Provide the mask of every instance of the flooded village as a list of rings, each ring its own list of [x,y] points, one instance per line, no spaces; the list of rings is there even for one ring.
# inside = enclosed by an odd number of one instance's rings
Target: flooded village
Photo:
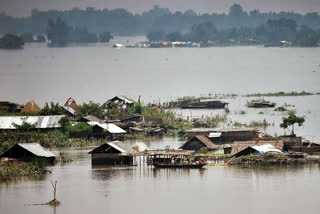
[[[180,0],[169,1],[143,0],[49,1],[34,1],[4,0],[0,4],[0,214],[66,214],[106,213],[125,214],[151,214],[237,213],[256,214],[319,214],[318,197],[320,193],[320,47],[320,3],[311,0],[297,1],[242,1],[237,3],[232,1]]]
[[[176,101],[163,103],[142,105],[140,98],[136,101],[125,96],[116,96],[99,105],[91,102],[78,105],[76,101],[70,97],[62,107],[57,103],[47,104],[41,109],[34,100],[22,105],[7,101],[0,102],[1,112],[11,116],[0,116],[1,139],[3,143],[1,145],[1,159],[2,165],[9,165],[18,161],[30,161],[34,159],[46,159],[53,164],[56,156],[41,146],[52,148],[61,148],[77,146],[98,146],[88,153],[92,159],[92,164],[105,164],[115,166],[146,166],[176,168],[200,168],[205,166],[241,164],[248,165],[269,165],[319,163],[320,144],[296,135],[294,131],[294,126],[302,126],[305,121],[304,116],[297,116],[295,111],[288,110],[288,117],[283,117],[279,127],[290,130],[289,134],[280,136],[271,136],[263,131],[263,125],[249,126],[234,126],[234,124],[227,126],[225,117],[219,115],[206,118],[181,118],[172,112],[171,108],[192,109],[222,109],[227,112],[229,111],[227,102],[215,99],[202,101],[198,98],[186,98]],[[151,149],[143,143],[137,143],[133,145],[125,144],[127,140],[137,139],[142,140],[146,138],[161,138],[165,136],[170,136],[178,138],[185,143],[176,148],[157,144],[158,149]],[[253,101],[254,106],[246,104],[248,108],[275,108],[276,103],[270,104],[266,101]],[[1,170],[1,180],[11,179],[10,174],[6,175],[5,171]],[[83,145],[78,143],[77,141],[83,141]]]

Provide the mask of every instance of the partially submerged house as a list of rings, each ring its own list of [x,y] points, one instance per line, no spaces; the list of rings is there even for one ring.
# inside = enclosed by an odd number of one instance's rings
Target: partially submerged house
[[[132,165],[134,164],[133,160],[133,156],[136,152],[131,148],[127,146],[123,143],[119,141],[113,141],[111,142],[105,143],[89,152],[91,155],[92,160],[92,164],[96,164],[117,165]]]
[[[129,107],[134,107],[135,103],[136,102],[132,99],[125,96],[116,96],[111,99],[110,99],[101,105],[101,108],[106,109],[110,109],[114,108],[125,109]]]
[[[35,126],[35,129],[45,130],[46,129],[56,129],[61,128],[61,126],[59,122],[62,117],[64,117],[64,115],[50,115],[48,116],[1,116],[0,119],[0,131],[7,130],[15,130],[18,128],[14,125],[22,125],[24,121],[25,122],[31,124]]]
[[[102,123],[94,121],[90,122],[86,122],[93,127],[93,137],[102,138],[117,139],[124,134],[126,134],[126,131],[116,125],[112,123]]]
[[[278,139],[272,140],[263,140],[255,139],[257,140],[245,141],[238,141],[233,143],[232,145],[231,154],[235,154],[249,147],[265,145],[265,144],[269,144],[281,151],[286,151],[286,148],[284,143],[283,140]]]
[[[2,154],[0,157],[1,158],[3,157],[16,159],[26,161],[30,161],[34,159],[41,159],[46,161],[52,163],[55,161],[55,154],[54,154],[48,150],[37,143],[17,143]]]
[[[272,145],[267,143],[268,144],[257,145],[253,146],[249,146],[242,150],[234,154],[233,156],[236,157],[244,156],[252,154],[256,155],[273,154],[283,154],[283,152]]]
[[[208,149],[210,151],[216,150],[219,147],[213,143],[208,137],[199,135],[201,136],[195,136],[183,144],[180,148],[180,149],[187,150],[191,150],[198,151],[202,148],[204,147]]]
[[[218,145],[231,143],[235,141],[247,141],[258,137],[259,135],[259,131],[255,129],[251,128],[194,128],[186,131],[188,138],[189,139],[190,139],[195,136],[199,136],[200,135],[208,137],[214,144]]]
[[[7,101],[0,101],[0,112],[14,113],[18,113],[21,112],[21,111],[24,106],[19,104]]]
[[[25,113],[34,114],[38,113],[41,109],[40,108],[34,100],[32,100],[28,102],[27,103],[21,111],[21,112]]]

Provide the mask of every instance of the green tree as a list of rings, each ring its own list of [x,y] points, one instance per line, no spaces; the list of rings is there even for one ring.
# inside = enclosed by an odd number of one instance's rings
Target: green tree
[[[24,43],[22,39],[18,36],[11,34],[5,34],[0,40],[0,48],[5,49],[21,49],[23,47]]]
[[[149,41],[161,41],[165,40],[165,33],[163,32],[151,32],[147,34],[147,37]]]
[[[70,137],[79,138],[87,138],[91,136],[92,132],[92,126],[91,126],[86,123],[82,122],[78,122],[73,126],[69,125],[67,128],[68,132]]]
[[[112,38],[113,40],[113,37],[110,32],[105,32],[99,35],[99,41],[103,43],[108,43]]]
[[[79,106],[78,112],[79,116],[85,117],[84,116],[92,115],[103,120],[106,115],[103,110],[98,103],[95,103],[91,101],[88,103],[84,103],[80,105]]]
[[[65,132],[67,131],[69,126],[71,125],[70,120],[70,118],[66,116],[64,117],[62,117],[59,121],[59,123],[61,126],[62,131]]]
[[[55,21],[51,19],[48,20],[47,30],[47,34],[48,40],[51,40],[51,45],[54,46],[65,46],[69,41],[69,34],[71,29],[72,28],[65,23],[62,19],[59,18],[55,20]]]
[[[44,107],[40,110],[40,115],[61,115],[65,113],[63,112],[65,112],[63,107],[59,105],[59,103],[50,102],[50,105],[46,102]]]
[[[297,124],[300,126],[302,126],[305,121],[305,118],[303,117],[297,116],[295,111],[293,110],[289,111],[288,112],[288,117],[283,117],[282,120],[283,121],[280,125],[281,128],[286,129],[291,133],[291,135],[295,136],[294,130],[295,132],[294,125]],[[289,128],[290,126],[291,128],[291,129]]]

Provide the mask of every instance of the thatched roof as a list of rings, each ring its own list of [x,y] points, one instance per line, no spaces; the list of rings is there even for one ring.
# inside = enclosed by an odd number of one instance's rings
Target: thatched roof
[[[40,107],[38,106],[34,100],[32,100],[28,102],[21,111],[21,112],[28,113],[36,113],[40,111]]]
[[[74,111],[78,111],[78,107],[79,108],[76,102],[73,98],[69,97],[71,98],[68,98],[68,99],[64,105],[66,107],[71,107]]]
[[[283,140],[254,140],[250,141],[237,141],[232,144],[232,147],[231,154],[235,154],[245,149],[250,146],[255,146],[267,144],[270,144],[281,151],[283,151],[284,147],[284,143]]]
[[[216,149],[219,147],[213,143],[209,138],[205,136],[198,135],[196,136],[195,136],[182,145],[180,148],[182,148],[186,145],[192,141],[196,139],[197,140],[201,142],[203,144],[209,149]]]

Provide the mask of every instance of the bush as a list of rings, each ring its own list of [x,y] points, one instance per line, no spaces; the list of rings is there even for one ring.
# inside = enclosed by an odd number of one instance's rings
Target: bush
[[[92,133],[92,127],[86,123],[82,122],[79,122],[73,126],[69,125],[67,129],[70,137],[79,138],[88,138]]]
[[[201,149],[200,147],[199,153],[203,154],[207,154],[208,152],[208,148],[206,147],[202,147]]]

